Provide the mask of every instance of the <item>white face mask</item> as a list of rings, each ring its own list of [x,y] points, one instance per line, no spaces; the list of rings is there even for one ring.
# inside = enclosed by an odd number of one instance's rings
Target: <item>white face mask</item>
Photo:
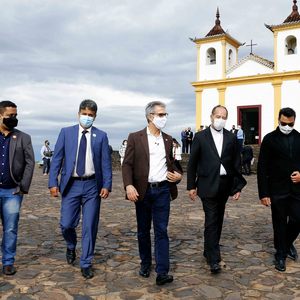
[[[216,130],[220,131],[221,130],[225,127],[226,122],[227,121],[221,118],[216,118],[214,119],[213,120],[213,126]]]
[[[294,128],[288,125],[283,126],[280,124],[279,123],[279,128],[282,133],[286,135],[290,134],[292,131],[293,129]]]
[[[166,124],[167,120],[167,117],[166,116],[162,117],[154,116],[153,120],[152,121],[154,125],[155,125],[158,130],[159,128],[159,130],[164,128]]]

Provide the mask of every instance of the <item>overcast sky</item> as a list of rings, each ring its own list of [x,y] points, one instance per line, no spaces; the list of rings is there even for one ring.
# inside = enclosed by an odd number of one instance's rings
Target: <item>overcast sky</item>
[[[99,110],[95,125],[107,132],[113,149],[118,149],[121,142],[129,133],[145,127],[144,107],[148,102],[158,99],[168,103],[169,120],[165,131],[179,139],[181,129],[190,125],[195,130],[195,96],[193,88],[190,83],[195,80],[196,70],[196,49],[189,37],[204,37],[214,25],[217,5],[219,6],[222,28],[239,41],[249,43],[251,39],[259,45],[254,48],[254,53],[273,61],[273,35],[263,24],[280,24],[292,11],[292,0],[254,0],[250,1],[232,0],[108,0],[1,0],[0,20],[0,99],[10,99],[18,105],[19,129],[31,134],[36,154],[45,139],[49,139],[53,147],[61,127],[77,124],[78,103],[87,98],[93,99],[98,103]],[[240,48],[239,59],[249,54],[249,47],[244,46]]]

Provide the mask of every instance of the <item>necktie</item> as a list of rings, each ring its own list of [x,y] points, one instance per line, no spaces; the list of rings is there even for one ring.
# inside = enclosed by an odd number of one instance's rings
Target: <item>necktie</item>
[[[77,173],[79,177],[82,177],[84,175],[85,171],[86,150],[87,145],[87,141],[86,136],[87,130],[83,130],[85,131],[82,131],[82,134],[79,146],[77,162],[76,173]]]

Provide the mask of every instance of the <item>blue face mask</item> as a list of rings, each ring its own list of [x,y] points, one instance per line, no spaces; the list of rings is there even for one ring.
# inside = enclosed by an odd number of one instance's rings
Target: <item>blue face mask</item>
[[[92,126],[94,119],[95,118],[85,115],[80,115],[80,117],[79,121],[82,127],[85,128],[90,128]]]

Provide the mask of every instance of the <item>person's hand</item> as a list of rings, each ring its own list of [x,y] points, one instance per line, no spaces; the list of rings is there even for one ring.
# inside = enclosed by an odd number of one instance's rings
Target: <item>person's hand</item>
[[[291,175],[291,179],[293,183],[299,183],[300,181],[300,172],[298,171],[294,171]]]
[[[167,174],[167,180],[170,182],[176,182],[181,180],[182,178],[182,174],[179,173],[175,171],[172,172],[168,171]]]
[[[271,201],[270,197],[265,197],[261,199],[260,198],[262,205],[267,206],[267,207],[271,205]]]
[[[50,190],[50,196],[53,197],[58,197],[59,193],[59,191],[58,187],[52,187],[48,190]]]
[[[238,192],[232,196],[232,199],[236,201],[239,200],[241,193],[242,192]]]
[[[99,195],[100,195],[100,197],[104,199],[108,198],[109,194],[109,190],[105,188],[102,188]]]
[[[192,201],[195,201],[197,197],[197,190],[195,189],[192,189],[191,191],[190,189],[188,193],[190,198]]]
[[[139,195],[137,191],[133,185],[129,185],[127,186],[126,187],[126,193],[127,197],[130,201],[135,202],[139,199],[138,198]]]
[[[17,192],[13,192],[13,195],[20,195],[21,196],[25,194],[20,190]]]

